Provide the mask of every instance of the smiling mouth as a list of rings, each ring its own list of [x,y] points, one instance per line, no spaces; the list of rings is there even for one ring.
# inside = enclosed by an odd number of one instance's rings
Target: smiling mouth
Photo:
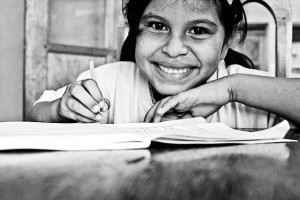
[[[169,74],[181,74],[189,72],[191,69],[192,68],[183,67],[185,68],[172,67],[168,67],[158,64],[157,64],[160,69],[165,72]]]

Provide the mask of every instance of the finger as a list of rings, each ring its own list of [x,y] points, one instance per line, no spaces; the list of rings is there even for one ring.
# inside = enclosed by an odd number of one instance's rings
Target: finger
[[[98,103],[88,92],[83,86],[77,83],[74,83],[70,85],[68,91],[69,89],[70,94],[79,101],[91,111],[96,114],[100,112],[100,107]]]
[[[180,119],[178,116],[170,113],[170,114],[167,113],[161,117],[161,122],[166,121],[168,121]]]
[[[180,119],[184,119],[193,118],[193,117],[190,113],[186,113],[180,117],[182,118]]]
[[[184,112],[180,113],[173,111],[175,110],[171,110],[167,112],[162,116],[161,121],[168,121],[180,119],[185,119],[194,117],[188,112]]]
[[[73,111],[70,112],[68,117],[72,120],[76,121],[77,122],[89,123],[93,123],[96,122],[96,121],[85,117]]]
[[[93,123],[96,121],[87,118],[83,116],[82,116],[77,113],[73,111],[68,108],[60,108],[62,109],[58,109],[58,113],[60,117],[60,120],[63,122],[69,122],[71,121],[76,122],[74,121],[79,122],[89,123]]]
[[[172,97],[167,97],[165,98],[160,101],[158,106],[157,107],[153,116],[153,122],[155,123],[160,122],[162,117],[165,113],[161,114],[163,113],[158,112],[165,103],[167,101]]]
[[[93,97],[96,102],[100,102],[103,101],[103,96],[101,90],[100,90],[96,81],[92,79],[85,79],[87,80],[83,80],[81,84],[84,89]]]
[[[107,99],[105,98],[104,97],[102,102],[103,102],[103,105],[101,105],[102,103],[100,102],[99,104],[101,109],[99,110],[102,112],[107,112],[105,111],[109,110],[110,106],[110,101]]]
[[[153,117],[156,111],[156,109],[158,106],[160,102],[158,102],[160,101],[156,102],[156,104],[152,106],[148,112],[147,113],[144,119],[144,122],[148,123],[152,122]]]
[[[69,115],[68,113],[68,117],[72,119],[77,121],[80,120],[80,121],[82,120],[86,121],[86,119],[87,119],[91,120],[95,122],[95,121],[99,121],[102,119],[102,115],[99,113],[96,114],[92,112],[87,108],[75,99],[71,99],[73,98],[67,100],[66,105],[69,109],[71,111]]]
[[[164,102],[157,111],[157,112],[159,115],[163,115],[167,112],[173,108],[174,108],[179,104],[179,100],[178,95],[174,95],[176,96],[173,96],[169,98],[165,101]]]

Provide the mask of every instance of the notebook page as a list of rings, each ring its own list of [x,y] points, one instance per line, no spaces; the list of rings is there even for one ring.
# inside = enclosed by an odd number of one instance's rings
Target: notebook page
[[[142,135],[133,134],[121,128],[108,126],[96,123],[92,124],[76,123],[50,123],[28,122],[0,122],[0,150],[19,149],[30,149],[65,150],[94,150],[117,149],[126,149],[147,148],[151,142],[148,138]]]
[[[28,122],[0,122],[0,150],[13,149],[38,149],[61,150],[94,150],[117,149],[123,149],[146,148],[150,145],[151,140],[167,143],[180,144],[242,144],[281,142],[289,142],[289,140],[282,139],[289,129],[289,123],[285,121],[269,129],[255,132],[249,132],[236,130],[229,127],[222,123],[205,123],[204,118],[193,118],[187,119],[157,123],[142,123],[120,124],[78,123],[50,123]]]
[[[143,135],[150,138],[155,141],[158,141],[166,143],[187,144],[203,144],[201,143],[210,144],[237,143],[262,143],[264,142],[269,143],[276,139],[278,143],[279,142],[286,142],[291,140],[282,140],[290,128],[288,122],[284,121],[277,125],[271,128],[260,131],[253,132],[241,131],[233,129],[229,127],[222,123],[198,123],[194,124],[195,120],[190,124],[187,119],[184,123],[178,124],[174,121],[166,123],[164,122],[156,124],[144,124],[140,127],[138,124],[132,125],[127,124],[122,126],[131,132]]]

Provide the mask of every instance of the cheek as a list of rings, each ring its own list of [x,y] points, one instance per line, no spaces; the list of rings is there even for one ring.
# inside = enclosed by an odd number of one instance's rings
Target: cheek
[[[161,47],[163,43],[163,42],[161,37],[155,37],[153,34],[144,32],[137,38],[136,50],[135,55],[136,55],[136,59],[147,59],[147,60],[153,56]]]
[[[216,40],[211,40],[209,41],[199,41],[201,42],[191,44],[192,46],[192,48],[191,48],[194,54],[198,59],[201,63],[203,65],[209,66],[214,65],[219,62],[221,58],[222,48],[222,44],[220,41]]]
[[[143,47],[143,41],[141,39],[137,39],[135,51],[136,62],[138,63],[142,57],[144,57],[145,52],[144,54],[143,50],[144,49]]]

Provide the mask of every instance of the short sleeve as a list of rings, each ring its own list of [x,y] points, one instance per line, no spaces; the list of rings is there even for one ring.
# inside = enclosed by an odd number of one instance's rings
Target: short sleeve
[[[64,93],[66,89],[66,85],[65,87],[63,87],[55,91],[56,90],[45,90],[42,95],[34,104],[35,105],[36,103],[43,102],[48,102],[53,101],[63,96]]]
[[[62,97],[67,87],[68,86],[63,86],[65,87],[60,88],[57,90],[45,90],[42,95],[34,104],[41,102],[48,102],[53,101],[57,99]],[[90,78],[90,74],[89,71],[85,71],[81,73],[76,80],[77,81],[82,81],[82,80]]]

